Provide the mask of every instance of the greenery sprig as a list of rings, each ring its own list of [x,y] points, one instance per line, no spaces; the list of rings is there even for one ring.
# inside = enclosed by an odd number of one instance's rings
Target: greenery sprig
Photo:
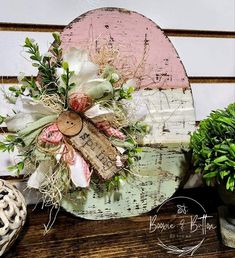
[[[53,33],[54,42],[53,42],[51,47],[49,51],[46,55],[41,55],[38,44],[33,42],[35,41],[26,37],[24,47],[26,48],[26,52],[30,54],[30,58],[33,62],[32,64],[33,66],[38,68],[39,74],[39,79],[42,90],[42,93],[47,94],[53,94],[57,92],[58,88],[58,80],[56,74],[56,68],[61,67],[62,63],[62,49],[60,48],[61,42],[61,41],[60,37],[58,33]],[[35,85],[37,84],[33,80],[30,84],[26,79],[24,80],[28,82],[32,89],[35,89]]]
[[[12,135],[10,134],[5,137],[4,142],[0,142],[0,151],[7,152],[5,151],[9,152],[13,152],[15,149],[15,147],[23,147],[25,146],[23,141],[22,138],[21,138],[16,135]]]
[[[62,96],[64,96],[64,108],[67,108],[68,106],[67,102],[68,98],[68,93],[75,85],[75,83],[70,83],[70,80],[73,75],[74,75],[74,71],[70,71],[69,68],[69,66],[67,62],[63,62],[62,65],[62,69],[63,67],[64,72],[61,76],[61,78],[65,87],[61,86],[60,88],[59,86],[58,92],[61,93]]]

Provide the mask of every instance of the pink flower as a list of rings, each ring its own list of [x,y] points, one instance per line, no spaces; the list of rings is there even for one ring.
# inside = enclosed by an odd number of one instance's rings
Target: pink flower
[[[92,104],[92,99],[90,97],[83,93],[72,93],[74,94],[70,95],[68,100],[69,106],[73,111],[79,112],[83,112],[90,108]]]
[[[60,143],[63,138],[63,134],[60,132],[56,123],[54,123],[43,129],[42,133],[40,134],[39,139],[40,140],[43,142],[47,143],[56,144]]]

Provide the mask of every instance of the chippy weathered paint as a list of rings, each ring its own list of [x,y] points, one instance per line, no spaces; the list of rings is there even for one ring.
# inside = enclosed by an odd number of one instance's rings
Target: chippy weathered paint
[[[141,160],[132,169],[127,181],[124,181],[119,191],[113,192],[112,194],[97,192],[92,189],[89,190],[86,199],[77,199],[76,203],[70,201],[70,195],[68,198],[64,198],[62,205],[66,210],[78,216],[88,219],[105,219],[135,216],[149,211],[159,205],[173,194],[179,186],[187,167],[183,153],[178,148],[178,153],[175,149],[168,146],[161,146],[161,148],[145,148],[141,156]],[[75,199],[76,195],[73,195],[73,200]]]
[[[127,77],[136,79],[138,84],[142,88],[189,88],[189,82],[182,64],[177,53],[169,39],[163,32],[154,22],[140,14],[116,8],[103,8],[90,11],[80,16],[68,25],[61,34],[62,42],[62,46],[65,53],[71,47],[75,47],[88,50],[92,58],[105,47],[118,53],[114,61],[114,66],[123,74]],[[112,60],[107,61],[112,63]]]
[[[70,201],[70,197],[63,199],[62,207],[76,215],[89,219],[104,219],[134,216],[149,211],[171,196],[179,186],[187,168],[187,163],[182,148],[187,148],[189,141],[189,133],[195,129],[195,120],[192,96],[188,79],[183,66],[173,46],[169,40],[155,23],[143,16],[137,13],[115,8],[104,8],[91,11],[79,17],[66,27],[62,33],[62,45],[65,51],[72,47],[82,48],[89,51],[91,58],[95,59],[103,51],[112,51],[117,57],[106,59],[126,78],[135,79],[139,88],[130,104],[133,114],[139,110],[141,105],[146,105],[150,112],[143,121],[152,126],[152,132],[143,140],[144,149],[140,161],[133,167],[127,181],[120,187],[119,191],[110,194],[106,194],[90,189],[87,194],[87,200],[79,200],[75,203]]]

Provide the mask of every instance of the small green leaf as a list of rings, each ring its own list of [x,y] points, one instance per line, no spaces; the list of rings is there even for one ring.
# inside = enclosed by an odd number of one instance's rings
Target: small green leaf
[[[0,115],[0,124],[4,123],[4,122],[6,118],[6,117]]]
[[[27,36],[25,40],[25,45],[30,46],[31,44],[31,42],[29,38]]]
[[[0,142],[0,151],[6,151],[7,146],[2,142]]]
[[[68,70],[69,69],[69,65],[67,61],[66,63],[65,60],[62,64],[62,66],[64,70]]]
[[[212,162],[216,163],[220,163],[225,161],[228,160],[228,157],[224,155],[222,156],[221,156],[213,160],[215,161]]]
[[[218,172],[217,171],[215,172],[211,172],[203,175],[203,178],[212,178],[217,176]]]
[[[230,173],[231,172],[226,171],[222,171],[218,173],[220,174],[220,176],[222,179]]]
[[[127,91],[128,94],[130,94],[134,92],[135,91],[134,87],[129,87]]]
[[[21,172],[23,170],[24,166],[24,162],[19,162],[17,165],[18,172],[19,170]]]
[[[10,142],[14,141],[16,137],[14,136],[16,135],[7,135],[5,138],[6,141]]]

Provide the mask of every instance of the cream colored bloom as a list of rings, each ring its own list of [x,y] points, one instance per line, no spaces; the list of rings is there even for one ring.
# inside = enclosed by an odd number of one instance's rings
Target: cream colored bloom
[[[73,93],[81,92],[88,95],[93,99],[98,99],[102,97],[106,94],[112,93],[113,88],[110,82],[104,79],[98,77],[98,66],[90,61],[89,60],[88,53],[84,50],[73,48],[71,48],[68,52],[64,54],[63,59],[69,66],[69,70],[75,72],[70,79],[70,83],[74,83],[75,84],[74,88],[70,90],[69,95]],[[57,68],[57,75],[60,79],[59,80],[60,86],[65,87],[65,86],[60,76],[66,72],[61,68]]]

